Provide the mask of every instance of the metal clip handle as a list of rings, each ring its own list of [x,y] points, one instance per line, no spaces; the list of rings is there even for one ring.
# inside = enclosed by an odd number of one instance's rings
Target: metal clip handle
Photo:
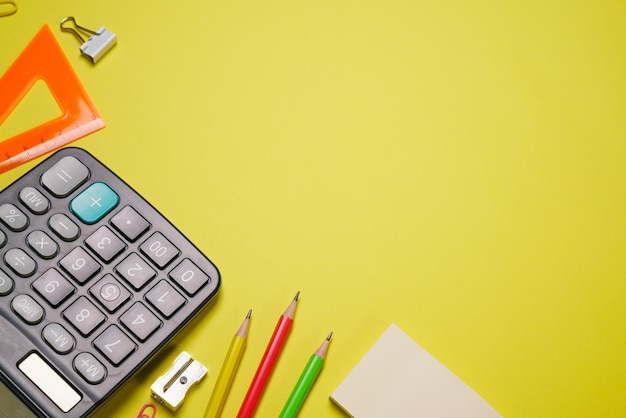
[[[96,32],[81,26],[77,24],[76,20],[73,16],[69,16],[62,19],[60,25],[61,30],[63,31],[72,33],[78,39],[81,44],[85,42],[85,40],[78,31],[80,30],[84,33],[92,35],[96,35]],[[65,27],[64,24],[70,21],[73,23],[74,27]]]

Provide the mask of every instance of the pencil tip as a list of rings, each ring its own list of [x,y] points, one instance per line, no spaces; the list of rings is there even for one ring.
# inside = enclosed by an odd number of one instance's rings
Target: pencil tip
[[[246,317],[246,319],[249,319],[251,317],[252,309],[250,309],[247,314]]]
[[[300,293],[300,291],[298,291],[295,296],[294,299],[294,301],[298,301]]]
[[[331,331],[326,339],[326,340],[330,341],[331,338],[333,334],[333,331]]]

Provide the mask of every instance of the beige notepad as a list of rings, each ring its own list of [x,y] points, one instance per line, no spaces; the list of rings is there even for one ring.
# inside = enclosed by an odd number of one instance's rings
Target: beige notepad
[[[484,400],[455,375],[422,348],[393,323],[330,396],[333,401],[353,418],[502,418],[499,414]]]

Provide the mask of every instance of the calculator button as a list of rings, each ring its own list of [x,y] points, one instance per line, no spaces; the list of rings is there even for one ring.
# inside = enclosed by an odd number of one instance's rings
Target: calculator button
[[[145,305],[140,302],[136,302],[133,306],[120,317],[120,322],[138,338],[142,341],[144,341],[163,324]]]
[[[24,230],[28,225],[28,217],[19,209],[14,205],[9,203],[5,203],[0,206],[0,221],[5,225],[12,231],[17,232]]]
[[[150,224],[130,206],[126,206],[119,212],[111,218],[111,224],[127,239],[132,242],[133,242],[146,231],[150,228]]]
[[[27,254],[22,250],[18,248],[12,248],[7,251],[4,256],[4,260],[6,264],[10,267],[13,272],[22,277],[28,277],[34,274],[37,268],[36,262]]]
[[[125,302],[131,297],[130,292],[123,286],[110,274],[106,274],[102,279],[89,289],[89,292],[111,313],[115,311]]]
[[[149,291],[145,296],[146,300],[160,312],[163,316],[168,317],[172,316],[174,313],[186,303],[186,299],[172,287],[169,283],[164,280],[162,280]]]
[[[107,377],[107,373],[106,367],[90,353],[82,352],[75,357],[73,361],[73,367],[84,380],[91,384],[99,384]]]
[[[34,188],[29,186],[22,189],[19,194],[19,199],[32,213],[40,215],[46,213],[50,208],[50,203],[48,199],[38,190]]]
[[[92,303],[84,296],[81,296],[74,302],[62,313],[63,317],[75,327],[83,336],[87,336],[95,330],[106,318],[104,314]]]
[[[205,284],[209,282],[210,278],[192,262],[188,259],[184,259],[179,265],[170,272],[169,277],[187,292],[191,297]]]
[[[32,286],[53,308],[59,305],[76,291],[75,287],[55,269],[51,268],[44,273],[43,275],[33,282]]]
[[[26,323],[30,325],[37,324],[43,319],[45,311],[33,298],[27,295],[22,294],[15,297],[11,303],[11,306],[14,312]]]
[[[138,348],[131,339],[115,325],[111,325],[93,341],[94,346],[114,365],[117,366],[126,358]]]
[[[156,266],[162,269],[181,253],[180,251],[158,231],[151,236],[139,247],[142,253],[148,257]]]
[[[88,168],[75,158],[70,156],[66,156],[60,160],[53,166],[44,173],[41,177],[41,182],[44,187],[56,197],[66,197],[75,190],[90,177]]]
[[[75,339],[64,327],[57,323],[50,323],[43,328],[42,335],[44,340],[53,350],[59,354],[66,354],[70,352],[74,349],[76,343]]]
[[[119,197],[107,184],[98,182],[91,185],[77,196],[70,202],[70,209],[80,220],[86,224],[92,224],[96,223],[116,207],[119,202]]]
[[[83,249],[80,247],[76,247],[59,262],[60,266],[76,281],[81,284],[85,283],[87,281],[100,271],[101,267],[100,264]]]
[[[79,237],[80,231],[79,227],[73,222],[70,218],[63,214],[54,214],[49,220],[48,225],[50,228],[57,236],[65,241],[72,241]]]
[[[28,235],[26,240],[30,248],[34,250],[41,258],[46,259],[50,259],[56,256],[58,252],[59,248],[56,242],[51,239],[45,232],[38,230],[32,232]]]
[[[1,231],[0,232],[0,248],[1,248],[5,245],[7,241],[7,237],[5,233]]]
[[[5,296],[11,293],[14,287],[14,283],[12,279],[1,270],[0,271],[0,296]]]
[[[106,226],[102,226],[88,237],[85,242],[90,249],[104,262],[108,263],[126,248],[126,246],[123,241],[119,238]]]
[[[116,273],[118,274],[130,284],[134,289],[139,290],[148,282],[156,276],[156,272],[136,253],[132,253],[119,264],[115,268]]]

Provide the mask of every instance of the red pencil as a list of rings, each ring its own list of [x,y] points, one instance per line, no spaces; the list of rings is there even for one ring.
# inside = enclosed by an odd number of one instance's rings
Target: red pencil
[[[272,336],[242,404],[238,413],[237,418],[248,418],[253,416],[262,396],[268,381],[281,353],[292,326],[297,302],[299,295],[298,291],[293,300],[280,318]]]

